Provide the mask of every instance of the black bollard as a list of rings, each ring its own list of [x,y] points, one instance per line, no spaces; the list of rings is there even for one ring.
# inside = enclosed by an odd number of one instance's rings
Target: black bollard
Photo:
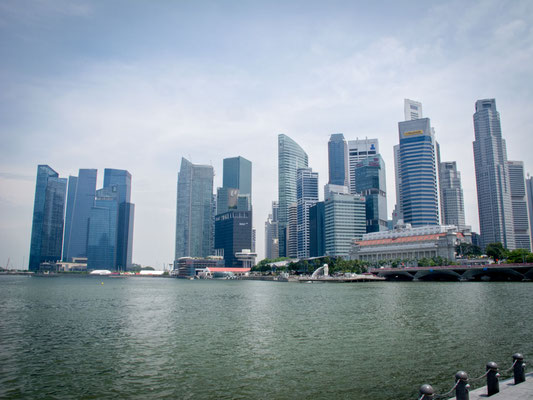
[[[513,356],[513,365],[514,379],[515,385],[521,383],[525,381],[525,363],[523,362],[524,358],[522,354],[520,353],[515,353]]]
[[[432,399],[434,399],[434,390],[431,385],[427,384],[425,384],[421,386],[419,390],[419,396],[420,394],[419,400]]]
[[[487,396],[493,395],[499,392],[499,381],[498,379],[500,375],[498,372],[498,365],[494,362],[489,362],[486,366],[486,370],[488,371],[487,378]]]
[[[469,400],[469,392],[468,390],[470,386],[468,383],[468,376],[466,372],[462,371],[458,371],[455,376],[455,380],[457,384],[456,387],[455,394],[456,392],[456,400]]]

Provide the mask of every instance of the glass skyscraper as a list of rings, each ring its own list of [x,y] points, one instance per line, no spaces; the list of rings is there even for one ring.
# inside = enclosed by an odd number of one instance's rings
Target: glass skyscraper
[[[512,208],[513,212],[513,222],[516,248],[526,249],[531,252],[531,238],[529,228],[528,209],[526,193],[526,188],[524,172],[524,163],[521,161],[508,161],[508,166],[510,182]]]
[[[399,141],[398,156],[400,180],[401,205],[400,209],[405,223],[410,223],[413,227],[439,224],[436,158],[436,145],[429,118],[422,118],[399,123]]]
[[[311,168],[301,168],[297,170],[297,258],[310,258],[310,236],[309,213],[309,208],[318,202],[318,172],[313,172]]]
[[[119,216],[119,190],[118,185],[114,185],[96,191],[95,205],[91,208],[89,222],[89,227],[87,257],[87,269],[102,269],[115,270],[117,258],[117,240]]]
[[[465,227],[465,218],[463,192],[461,184],[461,180],[460,173],[457,169],[456,162],[439,162],[439,179],[441,198],[441,205],[442,223],[445,225],[455,225],[462,231]]]
[[[252,163],[248,160],[240,156],[236,157],[228,158],[223,159],[223,188],[233,188],[238,189],[240,195],[247,195],[251,196],[252,192]]]
[[[182,257],[206,257],[213,254],[213,233],[212,215],[213,181],[214,172],[212,166],[204,165],[196,165],[182,157],[180,170],[178,175],[177,194],[176,229],[175,260]]]
[[[324,201],[318,202],[311,206],[309,210],[310,240],[309,251],[310,249],[310,257],[319,257],[325,255],[325,214]]]
[[[329,180],[329,184],[345,186],[349,186],[349,169],[348,148],[347,143],[342,133],[335,133],[337,134],[332,134],[328,143]]]
[[[47,165],[39,165],[37,169],[37,174],[33,216],[30,250],[29,267],[29,271],[38,271],[41,263],[46,262],[55,262],[61,260],[61,255],[64,223],[65,201],[67,186],[67,179],[59,178],[59,174]]]
[[[356,191],[355,170],[357,163],[370,156],[373,156],[379,154],[379,146],[378,139],[370,139],[367,138],[363,139],[350,140],[348,141],[349,165],[349,192],[355,195]]]
[[[308,157],[304,150],[294,141],[285,134],[278,135],[278,202],[279,207],[278,212],[279,220],[278,224],[279,242],[279,257],[286,257],[288,253],[288,248],[287,231],[289,220],[289,205],[296,202],[297,198],[296,182],[298,168],[304,168],[308,166]]]
[[[497,111],[495,99],[483,99],[475,102],[475,112],[473,116],[475,139],[473,144],[477,191],[481,241],[483,247],[490,243],[501,242],[507,249],[515,249],[515,241],[513,225],[513,215],[511,199],[511,192],[505,142],[502,137],[499,112]]]
[[[71,232],[72,217],[76,192],[77,184],[78,177],[74,176],[69,176],[68,182],[67,203],[66,207],[65,224],[64,230],[63,251],[63,261],[68,261],[67,256],[69,245],[70,232]]]
[[[68,246],[62,258],[66,261],[71,261],[75,257],[87,257],[88,232],[89,220],[91,209],[94,205],[95,200],[97,169],[80,169],[79,174],[76,180],[72,179],[72,183],[76,186],[75,192],[69,188],[69,195],[74,192],[74,200],[68,199],[67,216],[67,223],[70,227],[69,231],[65,231],[65,241]]]
[[[386,181],[385,164],[380,154],[369,157],[361,161],[357,164],[355,169],[356,177],[356,192],[365,197],[366,217],[366,233],[376,232],[380,231],[387,230],[387,217]]]

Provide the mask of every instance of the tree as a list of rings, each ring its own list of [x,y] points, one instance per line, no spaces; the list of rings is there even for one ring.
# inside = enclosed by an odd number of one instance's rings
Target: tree
[[[515,249],[509,253],[507,258],[507,262],[512,263],[519,263],[530,262],[533,258],[533,254],[528,251],[529,250],[523,249]]]
[[[504,248],[501,242],[496,242],[498,243],[489,243],[486,248],[485,252],[486,252],[487,256],[491,257],[496,263],[500,260],[504,259],[509,252],[506,248]]]
[[[463,242],[457,245],[456,244],[455,250],[457,254],[461,256],[472,257],[476,257],[481,255],[482,254],[481,249],[479,246],[471,244],[472,243]]]

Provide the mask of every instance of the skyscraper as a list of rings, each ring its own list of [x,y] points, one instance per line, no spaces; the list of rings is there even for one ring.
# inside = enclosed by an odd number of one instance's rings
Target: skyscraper
[[[116,267],[120,270],[127,270],[132,264],[133,230],[135,205],[131,203],[131,175],[127,170],[112,169],[106,168],[104,171],[104,188],[116,187],[117,199],[119,207],[118,228],[117,232]]]
[[[329,180],[329,184],[336,185],[349,186],[349,169],[348,148],[347,143],[342,133],[335,133],[337,134],[332,134],[328,143]]]
[[[399,144],[397,160],[399,165],[401,202],[400,210],[405,223],[410,223],[413,227],[439,224],[436,157],[435,141],[429,118],[422,118],[414,120],[399,122]]]
[[[214,174],[213,167],[206,165],[196,165],[182,157],[180,170],[178,176],[177,195],[175,261],[181,257],[206,257],[212,254],[213,250],[212,219],[213,178]]]
[[[32,227],[30,251],[29,266],[29,271],[35,271],[39,270],[40,264],[44,262],[55,262],[61,260],[61,256],[64,222],[65,200],[67,185],[67,180],[59,177],[58,173],[47,165],[39,165],[37,169],[37,174]]]
[[[63,252],[63,261],[68,261],[67,256],[69,245],[69,241],[71,229],[73,211],[78,177],[74,176],[69,176],[68,183],[67,202],[66,206],[65,225],[64,229]]]
[[[379,154],[379,146],[378,139],[370,139],[366,138],[364,139],[360,139],[352,140],[348,141],[349,165],[349,185],[350,193],[355,194],[356,192],[355,172],[356,164],[367,157],[372,156]]]
[[[531,252],[531,239],[529,227],[528,209],[526,193],[526,189],[524,171],[524,165],[522,161],[507,161],[508,166],[510,182],[512,208],[513,214],[513,223],[516,248],[526,249]]]
[[[278,203],[274,201],[272,204],[272,213],[268,217],[265,223],[265,258],[271,259],[275,259],[279,257],[278,230]]]
[[[76,184],[76,188],[73,201],[68,199],[68,206],[72,206],[72,211],[67,207],[67,218],[70,218],[70,227],[69,232],[65,231],[65,242],[69,244],[63,257],[64,261],[71,261],[75,257],[87,257],[87,253],[89,218],[91,209],[94,205],[96,188],[97,173],[97,169],[80,169]],[[69,197],[72,192],[69,188]]]
[[[309,208],[310,241],[309,249],[310,257],[320,257],[325,255],[325,205],[323,201],[321,202],[317,202]]]
[[[318,172],[313,172],[311,168],[301,168],[297,170],[297,258],[306,258],[310,257],[310,249],[309,251],[310,241],[309,208],[318,202]]]
[[[308,157],[304,150],[299,145],[286,135],[280,134],[278,137],[278,187],[279,221],[278,225],[279,241],[279,257],[285,257],[288,255],[287,234],[287,230],[289,219],[289,205],[296,202],[297,198],[296,182],[298,168],[304,168],[308,166]]]
[[[529,230],[531,242],[533,248],[533,177],[529,177],[529,173],[526,180],[526,195],[528,207],[529,223]]]
[[[240,156],[236,157],[228,158],[223,159],[223,188],[233,188],[238,189],[240,195],[247,195],[251,196],[252,192],[252,163],[248,160]]]
[[[365,197],[366,217],[366,233],[376,232],[384,230],[387,230],[387,221],[388,217],[387,212],[386,185],[386,181],[385,164],[380,154],[369,157],[359,162],[356,166],[356,192]]]
[[[465,227],[465,218],[463,192],[461,184],[461,178],[455,161],[451,162],[443,162],[439,163],[439,178],[441,201],[441,219],[443,225],[455,225],[462,231]]]
[[[87,264],[87,269],[100,269],[117,270],[117,244],[119,225],[119,185],[112,185],[96,191],[95,203],[90,212],[88,235]]]
[[[236,253],[240,252],[245,249],[251,250],[252,246],[252,211],[229,211],[215,216],[215,239],[214,248],[218,251],[222,251],[225,263],[225,267],[230,268],[237,267],[235,268],[243,267],[242,262],[236,258]]]
[[[420,102],[408,99],[404,99],[404,113],[405,121],[418,119],[423,118],[422,108],[422,104]]]
[[[479,214],[481,241],[483,247],[490,243],[501,242],[507,249],[515,249],[515,240],[513,226],[513,218],[510,185],[505,142],[502,137],[499,112],[497,111],[495,99],[484,99],[476,101],[475,112],[473,116],[475,139],[473,143]]]

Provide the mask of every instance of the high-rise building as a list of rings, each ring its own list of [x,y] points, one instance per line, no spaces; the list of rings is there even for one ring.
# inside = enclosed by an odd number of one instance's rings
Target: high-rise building
[[[529,226],[530,240],[531,238],[532,247],[533,249],[533,177],[529,177],[529,173],[526,180],[526,197],[528,206]]]
[[[297,206],[297,202],[295,202],[290,204],[288,209],[289,217],[287,228],[287,257],[293,258],[297,258],[298,254],[298,221]]]
[[[456,161],[451,162],[439,162],[439,179],[441,202],[441,220],[443,225],[456,225],[460,231],[466,228],[465,224],[464,201],[460,173],[457,169]]]
[[[513,217],[510,185],[505,142],[502,137],[499,112],[497,111],[495,99],[484,99],[476,101],[475,112],[473,116],[474,124],[475,139],[473,143],[479,214],[481,240],[483,248],[490,243],[500,242],[508,249],[515,249],[515,240],[513,226]]]
[[[69,225],[69,230],[65,232],[65,242],[69,246],[65,248],[66,252],[63,256],[64,261],[72,261],[73,258],[86,258],[87,254],[89,219],[90,213],[95,201],[97,173],[97,169],[80,169],[76,181],[75,186],[74,200],[67,199],[67,225]],[[69,190],[69,197],[74,190]]]
[[[286,257],[288,254],[288,248],[287,231],[289,220],[289,205],[296,202],[297,198],[296,182],[298,168],[304,168],[308,166],[308,157],[304,150],[294,141],[285,134],[278,135],[278,188],[279,220],[278,224],[279,242],[279,257]]]
[[[325,251],[326,255],[348,258],[353,240],[356,239],[360,240],[366,232],[365,203],[365,199],[357,194],[344,194],[332,193],[330,197],[324,201]]]
[[[309,210],[310,240],[310,257],[320,257],[325,255],[325,212],[324,201],[318,202],[311,206]]]
[[[272,204],[272,213],[268,217],[265,223],[265,258],[271,259],[275,259],[279,257],[278,232],[278,203],[274,201]]]
[[[401,204],[399,212],[403,215],[404,222],[409,223],[414,227],[439,224],[436,158],[436,149],[435,141],[429,118],[422,118],[414,120],[399,122],[399,145],[397,159],[399,165]]]
[[[513,216],[513,223],[516,248],[526,249],[531,252],[531,239],[529,227],[528,208],[527,202],[524,169],[524,165],[522,161],[507,161],[508,166],[510,183],[511,197]]]
[[[119,185],[112,185],[96,191],[95,203],[90,212],[88,235],[87,264],[87,269],[100,269],[117,270],[117,244],[119,225]]]
[[[329,184],[338,185],[349,186],[349,167],[348,148],[347,143],[342,133],[335,133],[337,134],[332,134],[328,143],[329,180]]]
[[[29,266],[29,271],[38,271],[41,263],[48,262],[55,262],[61,260],[61,255],[64,223],[65,201],[67,186],[67,179],[59,177],[58,173],[47,165],[39,165],[37,169],[37,174],[32,227],[30,251]]]
[[[422,108],[422,104],[419,102],[408,99],[404,99],[404,113],[405,121],[413,120],[423,118]]]
[[[117,238],[117,244],[116,267],[120,270],[125,270],[132,266],[133,230],[135,205],[131,203],[131,175],[127,170],[111,169],[106,168],[104,171],[104,188],[116,187],[118,204],[119,204],[119,212]]]
[[[228,158],[223,159],[223,188],[233,188],[238,189],[240,195],[247,195],[251,196],[252,192],[252,163],[248,160],[240,156],[236,157]]]
[[[236,253],[240,252],[245,249],[251,250],[252,246],[252,211],[229,211],[222,214],[218,214],[215,218],[215,250],[223,255],[225,263],[225,267],[230,268],[234,268],[243,267],[242,262],[236,257]]]
[[[176,225],[175,260],[181,257],[207,257],[213,253],[212,215],[213,181],[214,172],[212,166],[204,165],[196,165],[182,157],[180,170],[178,175]]]
[[[352,140],[348,141],[349,165],[349,185],[350,193],[354,194],[356,193],[355,189],[356,185],[355,179],[355,172],[356,164],[367,157],[372,156],[379,154],[379,146],[378,139],[370,139],[366,138],[364,139],[360,139]]]
[[[66,210],[64,231],[63,248],[63,261],[68,261],[67,258],[71,228],[75,197],[77,187],[77,183],[78,177],[74,176],[69,176],[68,183],[67,199]]]
[[[311,168],[300,168],[297,172],[297,258],[309,258],[310,254],[309,247],[310,243],[309,208],[317,202],[318,202],[318,172],[313,172]]]
[[[385,164],[380,154],[369,157],[359,162],[356,166],[356,192],[365,197],[366,215],[366,233],[377,232],[387,230],[387,218],[386,179]]]

